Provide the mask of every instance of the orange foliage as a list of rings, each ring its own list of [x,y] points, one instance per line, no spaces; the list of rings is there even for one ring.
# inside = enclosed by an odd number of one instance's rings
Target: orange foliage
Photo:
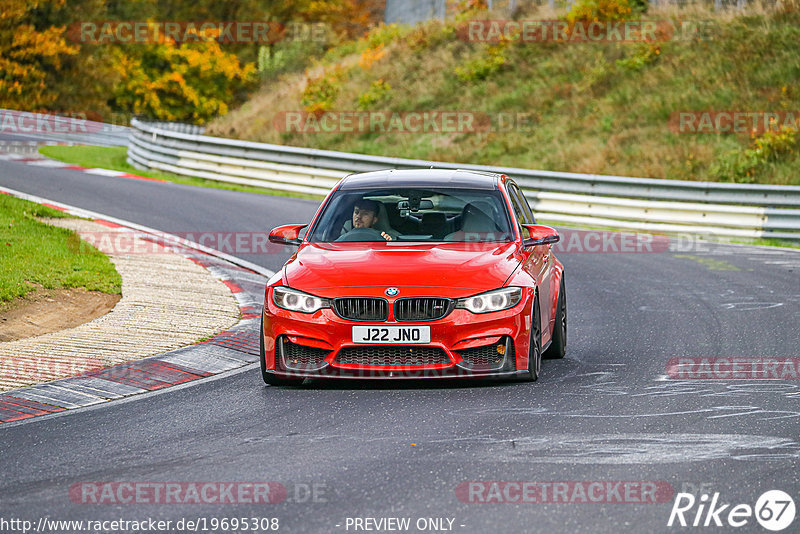
[[[210,38],[199,42],[187,42],[179,45],[171,40],[163,40],[159,43],[142,45],[134,49],[115,50],[115,69],[124,80],[114,88],[114,102],[116,109],[161,120],[191,122],[201,125],[216,116],[228,113],[228,102],[232,101],[236,92],[254,81],[255,67],[251,64],[241,65],[236,55],[222,51],[218,42]]]
[[[53,26],[38,32],[32,24],[27,24],[25,19],[29,11],[39,8],[43,4],[63,5],[63,0],[35,1],[13,0],[3,0],[3,7],[0,11],[0,78],[0,108],[25,109],[45,108],[54,104],[59,95],[50,86],[53,75],[61,69],[63,60],[78,53],[80,47],[67,44],[64,35],[65,28]]]

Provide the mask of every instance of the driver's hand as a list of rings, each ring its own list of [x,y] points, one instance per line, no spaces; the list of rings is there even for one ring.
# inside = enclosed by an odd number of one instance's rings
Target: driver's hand
[[[387,241],[392,241],[392,237],[388,234],[385,232],[381,232],[381,236]]]

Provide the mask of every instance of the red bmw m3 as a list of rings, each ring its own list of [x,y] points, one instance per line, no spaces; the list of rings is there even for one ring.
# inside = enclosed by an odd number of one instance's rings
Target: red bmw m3
[[[336,185],[323,202],[309,225],[284,225],[271,230],[270,242],[300,247],[266,286],[261,329],[261,367],[263,379],[269,385],[299,385],[305,378],[391,378],[502,377],[536,381],[540,374],[542,358],[564,358],[567,320],[563,267],[550,248],[560,239],[555,229],[537,224],[521,189],[506,175],[462,170],[419,169],[377,171],[346,176]]]

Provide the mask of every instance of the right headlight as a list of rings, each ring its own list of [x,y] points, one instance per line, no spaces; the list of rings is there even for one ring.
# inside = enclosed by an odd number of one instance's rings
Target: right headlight
[[[315,296],[283,286],[278,286],[273,289],[272,298],[273,303],[280,308],[303,313],[312,313],[320,309],[330,307],[330,303],[328,299]]]
[[[522,288],[518,287],[509,287],[483,293],[469,297],[457,300],[455,307],[466,309],[471,312],[478,314],[499,311],[514,307],[521,301],[522,295]]]

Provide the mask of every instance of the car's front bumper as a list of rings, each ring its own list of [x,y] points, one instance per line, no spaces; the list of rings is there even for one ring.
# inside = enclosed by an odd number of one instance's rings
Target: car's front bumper
[[[443,319],[427,322],[398,322],[391,319],[384,322],[356,322],[341,318],[330,309],[323,309],[311,314],[288,311],[273,305],[269,288],[266,295],[263,319],[264,371],[285,378],[369,378],[402,379],[484,377],[511,377],[527,375],[533,290],[525,290],[522,301],[511,309],[483,314],[474,314],[464,309],[454,309]],[[402,345],[361,344],[352,342],[352,326],[421,326],[430,326],[430,343]],[[387,356],[389,365],[375,363],[375,359],[365,355],[366,363],[358,363],[358,358],[344,358],[344,354],[366,355],[372,353],[387,353],[396,355],[398,351],[408,352],[408,358]],[[422,352],[436,357],[416,357]]]

